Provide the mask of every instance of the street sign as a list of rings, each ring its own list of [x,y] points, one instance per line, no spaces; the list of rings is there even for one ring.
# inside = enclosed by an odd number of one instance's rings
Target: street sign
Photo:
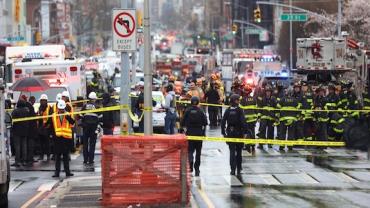
[[[261,29],[251,28],[246,28],[245,30],[245,34],[259,34],[263,31]]]
[[[25,38],[21,36],[18,36],[14,37],[7,37],[7,41],[11,42],[24,41],[25,39]]]
[[[303,21],[303,22],[308,20],[308,15],[305,13],[297,13],[291,14],[283,13],[285,14],[281,14],[280,19],[282,21]]]
[[[137,48],[136,43],[137,45],[136,30],[136,10],[132,9],[114,9],[112,13],[112,21],[113,39],[112,37],[113,43],[113,47],[112,47],[114,51],[135,51]]]

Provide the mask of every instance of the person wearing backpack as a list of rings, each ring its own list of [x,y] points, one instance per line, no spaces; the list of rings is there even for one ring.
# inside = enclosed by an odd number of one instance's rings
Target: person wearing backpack
[[[194,95],[191,99],[191,106],[185,111],[183,119],[181,122],[181,126],[186,129],[186,135],[193,136],[205,136],[205,132],[207,124],[207,118],[203,110],[199,106],[200,98]],[[191,141],[190,139],[188,149],[188,154],[191,173],[195,168],[195,176],[199,176],[200,172],[199,168],[201,161],[200,162],[202,146],[202,141]],[[196,152],[195,163],[194,162],[194,152]]]
[[[244,125],[245,121],[244,114],[243,110],[239,106],[240,101],[240,97],[237,93],[230,96],[230,106],[225,112],[222,119],[221,126],[221,132],[224,137],[229,138],[244,138],[245,127]],[[239,177],[240,176],[242,167],[241,168],[242,160],[242,151],[244,144],[235,142],[226,142],[229,146],[230,154],[230,164],[231,170],[230,174],[234,176],[236,171]]]

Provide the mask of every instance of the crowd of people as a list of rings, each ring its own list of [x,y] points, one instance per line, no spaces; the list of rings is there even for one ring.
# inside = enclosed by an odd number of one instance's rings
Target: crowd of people
[[[66,177],[73,176],[69,167],[70,155],[75,149],[76,145],[83,144],[83,164],[87,166],[94,166],[94,160],[95,148],[97,137],[100,133],[109,134],[113,134],[114,123],[112,110],[100,113],[95,113],[94,110],[100,107],[106,107],[113,106],[114,102],[108,93],[103,93],[101,102],[97,102],[98,97],[95,92],[90,92],[88,96],[88,101],[84,104],[80,110],[86,113],[77,114],[73,113],[78,106],[73,106],[69,98],[69,93],[66,91],[57,95],[56,100],[57,102],[53,104],[48,104],[48,95],[42,94],[39,99],[40,104],[36,112],[34,106],[36,99],[32,95],[28,100],[26,96],[21,96],[11,114],[12,119],[19,119],[11,125],[10,137],[11,152],[15,157],[14,167],[26,166],[31,167],[34,162],[41,161],[49,162],[51,160],[55,160],[55,172],[53,177],[59,177],[61,169],[61,161],[63,161]],[[34,157],[35,153],[39,155],[36,161]],[[32,119],[26,119],[30,117],[36,117]],[[40,116],[39,119],[35,116]]]
[[[176,89],[174,79],[169,79],[163,89],[166,98],[162,107],[166,113],[165,119],[164,134],[175,134],[176,127],[182,133],[191,136],[206,136],[206,125],[212,128],[221,127],[221,133],[224,137],[235,138],[322,141],[342,141],[345,136],[345,130],[346,126],[362,121],[369,124],[369,114],[349,110],[370,109],[370,96],[365,92],[363,96],[363,103],[359,103],[351,82],[343,81],[338,85],[319,86],[313,89],[311,85],[305,82],[296,82],[288,89],[280,82],[272,83],[264,83],[260,86],[255,87],[236,79],[232,87],[232,92],[230,96],[226,97],[223,84],[219,73],[212,73],[207,80],[202,77],[196,77],[186,80],[189,89],[179,94]],[[101,107],[108,107],[118,104],[108,93],[101,93],[102,100],[98,101],[98,94],[91,90],[88,96],[88,101],[79,107],[85,113],[73,114],[78,106],[73,106],[69,99],[68,91],[58,95],[56,104],[48,104],[48,97],[44,94],[39,99],[40,107],[35,111],[33,106],[37,98],[22,96],[19,100],[11,115],[12,119],[17,119],[38,116],[44,116],[40,119],[16,122],[12,125],[11,138],[12,153],[16,156],[14,166],[33,166],[35,151],[39,156],[38,161],[55,160],[55,177],[59,177],[61,163],[62,159],[67,177],[73,175],[69,168],[70,153],[75,146],[74,141],[78,144],[83,144],[83,165],[93,166],[96,141],[99,134],[113,134],[113,129],[115,125],[113,111],[107,111],[99,113],[89,112]],[[255,148],[263,148],[264,145],[245,145],[241,143],[232,142],[228,144],[230,152],[230,166],[232,175],[241,173],[241,153],[243,149],[255,155]],[[195,175],[199,175],[200,158],[202,146],[202,141],[189,141],[189,159],[191,171],[195,170]],[[144,101],[144,82],[136,84],[138,95],[133,104],[134,113],[140,118],[143,113]],[[140,122],[138,131],[143,132],[143,122]],[[285,151],[285,146],[280,146],[278,150]],[[222,109],[224,104],[230,105],[227,109]],[[292,150],[293,146],[289,146],[287,150]],[[157,104],[153,99],[153,107]],[[271,144],[265,147],[271,149]]]

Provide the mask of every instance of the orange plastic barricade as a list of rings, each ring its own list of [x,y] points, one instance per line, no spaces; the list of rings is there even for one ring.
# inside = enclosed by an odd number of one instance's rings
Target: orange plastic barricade
[[[153,136],[103,136],[101,141],[102,157],[102,203],[106,206],[115,206],[135,204],[159,205],[164,204],[188,204],[190,197],[189,187],[190,185],[190,178],[188,173],[187,138],[183,135],[157,135]]]

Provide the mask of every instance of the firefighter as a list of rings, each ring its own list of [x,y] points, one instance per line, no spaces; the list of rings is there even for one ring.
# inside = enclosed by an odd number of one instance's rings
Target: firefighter
[[[53,112],[52,120],[53,124],[55,139],[54,137],[55,151],[55,174],[51,177],[59,177],[61,166],[61,160],[63,156],[64,171],[67,177],[75,175],[70,172],[69,163],[69,153],[72,140],[72,127],[75,121],[73,119],[70,115],[65,109],[67,105],[64,100],[60,100],[57,105],[57,112]]]
[[[368,111],[363,114],[364,115],[364,119],[366,123],[369,130],[370,130],[370,94],[369,87],[367,84],[365,91],[363,95],[363,110],[367,110]]]
[[[330,83],[328,86],[328,95],[326,96],[326,100],[325,109],[329,111],[328,115],[329,119],[327,126],[328,126],[327,135],[328,133],[328,140],[332,141],[338,139],[343,132],[344,131],[338,128],[337,128],[340,124],[344,122],[344,119],[342,119],[343,114],[335,111],[330,112],[330,110],[343,110],[343,109],[340,104],[340,100],[339,96],[335,93],[336,89],[334,84]]]
[[[273,139],[274,137],[274,124],[276,117],[275,118],[275,113],[276,103],[277,105],[276,99],[272,94],[272,89],[270,85],[266,85],[264,89],[264,93],[259,95],[257,98],[257,104],[258,108],[262,108],[262,110],[260,110],[260,118],[258,138],[263,139]],[[259,145],[258,147],[259,149],[263,149],[263,145]],[[268,145],[269,148],[272,145]]]
[[[181,126],[185,129],[186,135],[193,136],[205,136],[205,132],[207,124],[207,119],[205,114],[203,110],[199,106],[200,99],[195,96],[191,98],[191,106],[185,111],[183,120],[181,122]],[[201,161],[200,159],[201,157],[202,141],[191,141],[190,139],[188,148],[189,152],[188,151],[188,156],[190,167],[191,173],[195,168],[195,176],[199,176],[200,172],[199,168]],[[194,152],[196,151],[195,162],[194,164]]]
[[[239,106],[240,100],[240,96],[237,94],[233,94],[230,98],[230,106],[225,112],[222,119],[221,126],[221,132],[224,137],[231,138],[243,138],[244,130],[244,123],[245,117],[244,119],[243,110]],[[227,143],[229,146],[230,156],[230,160],[229,162],[231,170],[230,174],[234,176],[236,172],[238,176],[240,176],[242,167],[242,150],[244,143],[228,142]]]
[[[304,129],[303,114],[301,110],[301,112],[297,112],[297,120],[295,126],[295,134],[296,140],[304,141]],[[298,104],[298,107],[296,108],[300,109],[302,108],[303,100],[303,95],[301,89],[301,83],[299,82],[295,82],[293,88],[293,92],[292,97],[295,98]]]
[[[94,163],[95,147],[96,145],[97,135],[99,132],[100,128],[99,124],[102,116],[94,112],[89,112],[82,115],[83,138],[83,164],[86,165],[93,165]],[[97,100],[97,96],[95,92],[90,92],[89,96],[88,94],[89,101],[83,106],[82,111],[89,110],[93,110],[97,109],[97,107],[95,101]]]
[[[313,112],[311,111],[313,108],[313,104],[314,94],[312,90],[312,87],[306,84],[308,83],[304,82],[303,83],[302,88],[303,96],[302,105],[302,109],[304,109],[304,111],[302,111],[303,116],[304,136],[304,140],[311,141],[313,140],[314,130],[315,129],[314,122]]]
[[[281,99],[277,105],[277,107],[281,110],[280,112],[279,121],[281,125],[279,125],[278,137],[281,141],[286,139],[291,140],[296,140],[297,138],[297,132],[296,123],[297,123],[300,112],[298,111],[299,109],[299,105],[298,101],[293,95],[293,93],[287,93],[286,96]],[[284,150],[284,145],[279,147],[280,151]],[[289,150],[293,150],[292,146],[289,146]]]
[[[43,118],[38,121],[39,138],[40,146],[40,156],[37,160],[44,160],[44,155],[46,155],[48,162],[50,159],[50,138],[51,132],[50,134],[51,127],[51,123],[52,121],[50,117],[46,117],[53,114],[53,110],[48,103],[48,97],[45,93],[40,96],[39,102],[40,100],[40,105],[38,111],[38,116],[44,116]]]
[[[251,96],[252,90],[251,86],[245,84],[243,96],[241,102],[242,107],[244,111],[245,123],[245,131],[244,133],[248,139],[255,139],[255,128],[258,117],[258,112],[255,108],[257,107],[257,101],[256,97]],[[255,154],[255,145],[246,145],[245,147],[247,151],[253,154]]]
[[[321,110],[327,110],[329,109],[327,108],[331,106],[326,104],[329,102],[325,96],[325,89],[321,86],[319,86],[316,90],[316,95],[314,99],[313,106],[313,110],[319,110],[314,112],[314,118],[316,122],[315,121],[316,139],[318,141],[327,141],[328,139],[328,127],[327,127],[329,119],[328,114],[327,112]]]

